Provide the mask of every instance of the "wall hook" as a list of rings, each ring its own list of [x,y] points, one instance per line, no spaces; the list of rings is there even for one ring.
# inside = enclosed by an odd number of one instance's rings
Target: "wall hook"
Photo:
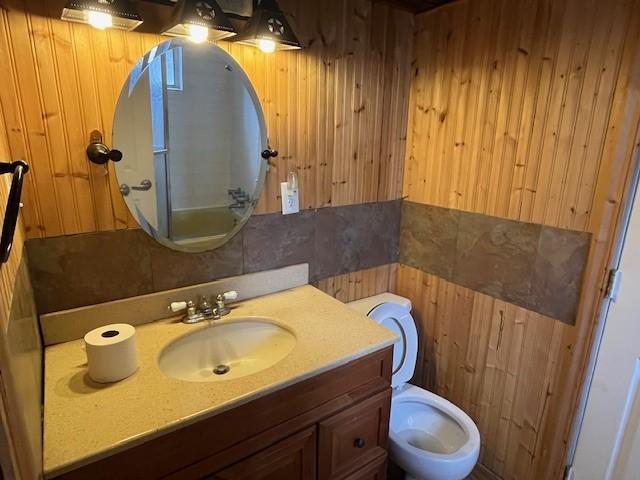
[[[119,162],[123,156],[119,150],[111,149],[104,144],[101,131],[95,130],[90,133],[90,142],[86,150],[87,155],[90,161],[96,164],[102,165],[111,160],[115,162]]]
[[[267,149],[263,151],[261,155],[262,155],[263,158],[268,160],[268,159],[277,157],[279,153],[277,152],[279,151],[271,149],[271,147],[268,147]]]

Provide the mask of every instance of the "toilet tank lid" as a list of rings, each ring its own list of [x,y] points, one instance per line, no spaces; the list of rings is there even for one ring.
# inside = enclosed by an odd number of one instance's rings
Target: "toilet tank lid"
[[[409,299],[390,293],[383,293],[352,302],[348,303],[348,306],[366,315],[379,305],[386,303],[393,303],[399,305],[409,313],[412,307],[411,302]]]

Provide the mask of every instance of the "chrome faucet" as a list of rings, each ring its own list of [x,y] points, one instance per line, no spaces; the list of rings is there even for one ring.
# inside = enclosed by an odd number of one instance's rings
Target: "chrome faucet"
[[[216,303],[213,307],[206,297],[202,296],[197,306],[193,301],[172,302],[167,309],[175,313],[186,310],[186,314],[181,321],[186,324],[193,324],[208,320],[217,320],[230,312],[230,308],[226,306],[226,302],[235,300],[238,296],[237,291],[229,291],[216,295]]]

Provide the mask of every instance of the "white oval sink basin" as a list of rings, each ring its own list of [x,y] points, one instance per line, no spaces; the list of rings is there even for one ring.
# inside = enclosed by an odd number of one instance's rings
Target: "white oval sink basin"
[[[195,382],[211,382],[235,379],[261,371],[274,365],[286,357],[293,349],[296,343],[296,339],[292,332],[264,318],[244,318],[214,325],[180,337],[164,348],[159,357],[159,367],[166,375],[181,380]]]

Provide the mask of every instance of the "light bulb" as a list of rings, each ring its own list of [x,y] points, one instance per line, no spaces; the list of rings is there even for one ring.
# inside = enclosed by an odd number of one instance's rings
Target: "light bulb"
[[[196,43],[201,43],[207,40],[209,32],[207,27],[198,25],[192,24],[188,26],[189,36],[190,40]]]
[[[258,42],[258,46],[263,52],[268,53],[273,53],[276,49],[276,45],[275,41],[266,39],[260,39]]]
[[[95,11],[87,11],[87,20],[90,25],[98,29],[103,30],[112,26],[113,22],[112,16],[108,13]]]

